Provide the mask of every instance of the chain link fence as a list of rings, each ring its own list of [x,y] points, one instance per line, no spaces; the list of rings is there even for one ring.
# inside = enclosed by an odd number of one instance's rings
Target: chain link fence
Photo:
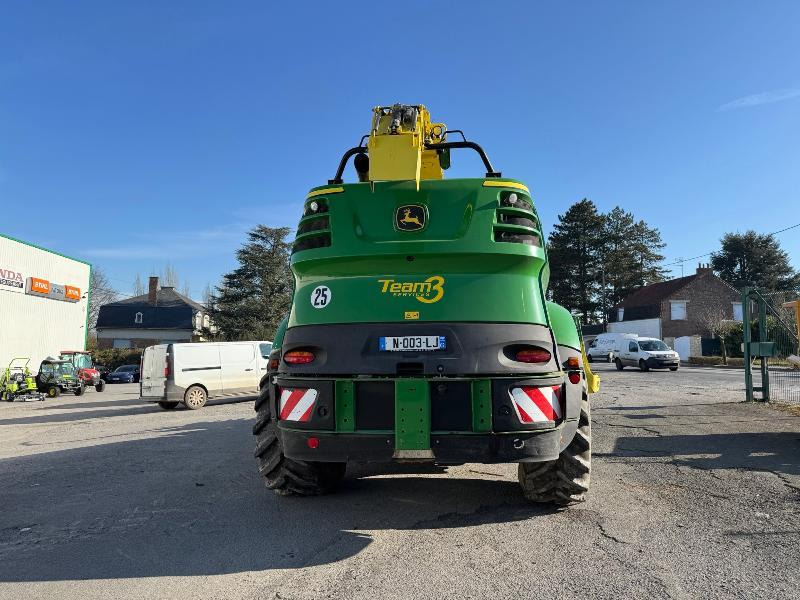
[[[760,293],[766,305],[766,339],[775,344],[775,355],[767,358],[769,374],[769,390],[770,400],[774,401],[800,405],[800,348],[798,344],[798,318],[800,311],[797,305],[800,300],[800,289]]]

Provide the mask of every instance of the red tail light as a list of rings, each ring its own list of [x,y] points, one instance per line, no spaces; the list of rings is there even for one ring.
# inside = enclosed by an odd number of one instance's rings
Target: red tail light
[[[298,350],[293,350],[284,354],[283,359],[287,364],[296,365],[307,364],[313,362],[316,356],[310,351]]]
[[[581,379],[581,376],[579,372],[570,372],[568,376],[569,380],[572,384],[576,384],[580,383]]]
[[[165,378],[169,377],[170,373],[169,359],[169,355],[165,357],[164,372],[164,376]]]
[[[550,361],[551,357],[551,353],[545,349],[533,347],[518,350],[515,355],[515,360],[519,362],[530,363],[545,363]]]

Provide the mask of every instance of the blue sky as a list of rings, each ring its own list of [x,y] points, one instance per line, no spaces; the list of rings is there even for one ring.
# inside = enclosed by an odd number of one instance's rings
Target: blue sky
[[[130,294],[135,273],[159,272],[168,263],[190,284],[194,298],[234,265],[234,251],[254,224],[295,226],[306,190],[331,178],[340,157],[367,130],[372,105],[399,102],[427,104],[434,117],[480,141],[499,170],[530,185],[547,230],[572,202],[588,196],[604,211],[619,205],[662,230],[668,263],[714,250],[723,232],[748,229],[769,233],[800,221],[800,2],[770,2],[769,8],[748,2],[405,2],[401,3],[135,2],[5,2],[0,9],[0,205],[4,232],[102,266],[121,293]],[[449,176],[481,176],[481,164],[467,153],[456,153]],[[800,268],[800,227],[778,236],[796,266]],[[697,259],[685,265],[686,274],[693,272]]]

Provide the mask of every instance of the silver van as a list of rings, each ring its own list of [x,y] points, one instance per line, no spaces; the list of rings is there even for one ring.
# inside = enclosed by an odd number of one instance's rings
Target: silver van
[[[198,409],[204,406],[209,399],[226,398],[254,395],[258,393],[260,380],[266,372],[268,359],[273,344],[269,341],[246,341],[242,342],[173,343],[150,346],[145,349],[142,356],[140,383],[140,397],[145,402],[157,402],[163,409],[174,409],[181,402],[189,409]]]

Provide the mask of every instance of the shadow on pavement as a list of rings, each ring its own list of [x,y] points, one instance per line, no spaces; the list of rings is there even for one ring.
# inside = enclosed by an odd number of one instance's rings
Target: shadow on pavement
[[[157,403],[145,402],[137,398],[133,400],[123,400],[88,403],[82,403],[78,398],[74,403],[57,405],[42,404],[35,409],[37,414],[21,417],[3,418],[0,413],[0,426],[53,423],[60,423],[72,421],[81,421],[109,417],[117,417],[156,412],[165,412]],[[225,398],[209,400],[206,406],[211,407],[216,405],[231,404],[245,402],[254,402],[256,396],[245,396],[229,399]],[[56,410],[90,408],[100,408],[104,407],[110,410],[86,410],[67,413],[52,413],[48,410]],[[174,410],[189,410],[181,405]],[[115,409],[111,407],[122,407]]]
[[[0,537],[0,581],[47,581],[220,574],[283,568],[298,568],[334,562],[355,555],[371,543],[370,530],[461,528],[480,524],[519,521],[554,511],[526,503],[515,481],[429,476],[444,470],[395,465],[389,478],[371,476],[382,471],[372,466],[356,465],[338,494],[312,498],[278,497],[262,486],[253,457],[252,419],[237,419],[155,429],[147,439],[111,443],[0,460],[0,487],[4,509]]]
[[[800,432],[761,432],[756,433],[705,434],[701,435],[667,435],[655,437],[621,437],[617,439],[612,455],[621,456],[651,456],[655,455],[672,456],[675,464],[703,469],[739,469],[769,471],[790,475],[800,475]],[[696,455],[712,455],[710,457]]]
[[[161,408],[156,405],[151,405],[138,402],[134,405],[119,409],[78,411],[63,413],[49,413],[46,406],[37,409],[37,415],[11,418],[0,418],[0,427],[15,425],[55,423],[64,423],[72,421],[79,421],[110,417],[120,417],[143,413],[162,412]]]

